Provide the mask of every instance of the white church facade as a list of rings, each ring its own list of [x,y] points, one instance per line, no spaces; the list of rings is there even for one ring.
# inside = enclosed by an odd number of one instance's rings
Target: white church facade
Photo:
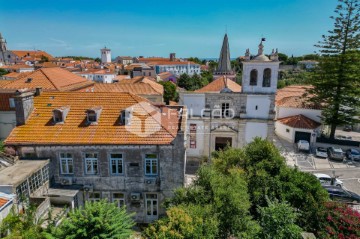
[[[277,51],[272,53],[270,59],[263,54],[263,45],[261,41],[259,46],[259,50],[257,55],[251,59],[249,50],[246,51],[246,58],[243,64],[243,70],[241,92],[234,92],[225,85],[219,92],[185,92],[180,94],[180,104],[186,105],[188,110],[188,129],[187,140],[188,144],[187,157],[198,157],[209,156],[213,151],[222,149],[228,145],[232,147],[239,148],[250,142],[256,137],[272,140],[274,134],[275,102],[275,96],[277,88],[278,71],[280,62],[278,60]],[[223,49],[221,55],[230,55],[223,50],[228,51],[228,49]]]

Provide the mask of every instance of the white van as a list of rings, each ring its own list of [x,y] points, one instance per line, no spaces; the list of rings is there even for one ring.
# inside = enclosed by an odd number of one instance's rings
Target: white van
[[[310,150],[310,145],[308,141],[304,140],[299,140],[297,144],[297,147],[299,151],[305,151],[309,152]]]

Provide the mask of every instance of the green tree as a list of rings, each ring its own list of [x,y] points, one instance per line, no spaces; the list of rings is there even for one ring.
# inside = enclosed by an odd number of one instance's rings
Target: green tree
[[[166,212],[167,216],[157,221],[148,227],[143,233],[146,238],[155,239],[189,239],[216,238],[218,231],[218,221],[216,217],[213,213],[211,206],[207,206],[195,205],[192,204],[188,205],[180,205],[176,207],[169,208]]]
[[[227,238],[230,236],[235,236],[239,238],[253,238],[257,233],[259,228],[256,222],[252,220],[249,211],[250,206],[249,197],[247,193],[247,185],[245,175],[241,169],[234,167],[228,170],[226,174],[223,174],[212,165],[203,165],[198,171],[198,177],[190,187],[180,189],[175,192],[175,196],[171,201],[170,205],[199,205],[204,207],[207,206],[213,208],[212,214],[216,215],[219,222],[218,229],[218,234],[217,238]]]
[[[4,75],[8,74],[8,71],[4,69],[0,68],[0,77]]]
[[[32,205],[27,205],[23,213],[18,213],[15,208],[12,208],[10,212],[7,216],[1,223],[0,228],[0,234],[1,238],[10,239],[48,239],[53,237],[49,234],[41,227],[42,220],[36,220],[36,206]],[[9,235],[5,236],[8,231]]]
[[[163,85],[164,89],[164,100],[167,105],[170,103],[170,100],[175,101],[176,101],[177,97],[176,86],[175,84],[169,81],[161,81],[160,84]]]
[[[218,65],[219,64],[215,61],[214,60],[210,60],[208,63],[209,70],[210,72],[214,72]]]
[[[97,57],[97,58],[94,59],[95,62],[100,63],[101,63],[101,59]]]
[[[178,86],[187,90],[190,88],[191,84],[191,79],[188,74],[183,73],[183,75],[182,73],[177,81]]]
[[[303,58],[305,60],[316,60],[316,61],[320,59],[320,56],[317,54],[306,54],[308,55],[304,55]]]
[[[302,229],[295,224],[296,219],[299,215],[295,211],[288,203],[284,202],[273,201],[267,200],[269,206],[265,207],[259,207],[260,221],[260,225],[262,228],[259,238],[264,239],[298,239],[302,238],[301,235]]]
[[[38,62],[42,63],[45,62],[49,62],[49,58],[46,56],[42,55],[41,58],[42,59]]]
[[[313,94],[312,101],[317,102],[321,102],[327,105],[322,112],[323,120],[325,124],[330,125],[330,138],[334,138],[336,126],[345,124],[353,124],[355,121],[353,116],[357,113],[355,108],[360,106],[360,100],[358,96],[360,95],[360,55],[359,51],[360,45],[360,4],[358,0],[340,0],[335,12],[337,17],[331,17],[334,21],[334,29],[329,31],[327,35],[323,35],[322,39],[317,46],[322,54],[318,66],[313,75],[312,82],[314,88],[309,91]]]
[[[278,55],[279,61],[283,62],[285,65],[287,63],[288,57],[286,54],[282,53],[278,53]]]
[[[203,62],[197,57],[191,57],[186,60],[191,61],[198,64],[203,64]]]
[[[204,81],[208,82],[208,83],[213,81],[213,74],[209,71],[202,71],[200,75],[201,75],[202,78],[204,78]]]
[[[210,76],[202,77],[202,76],[195,73],[195,74],[190,77],[190,76],[184,73],[185,74],[180,75],[180,76],[177,82],[179,87],[184,88],[187,90],[192,91],[196,90],[201,88],[209,83],[208,78]]]
[[[59,227],[56,233],[57,238],[70,239],[121,239],[129,238],[133,233],[132,228],[135,224],[131,217],[131,215],[127,214],[125,207],[119,208],[115,204],[107,202],[105,199],[98,202],[86,202],[84,208],[78,208],[73,211],[70,211],[67,218],[62,223]]]
[[[230,148],[227,150],[214,153],[212,160],[218,171],[225,173],[230,169],[234,167],[238,167],[243,169],[246,175],[251,205],[250,212],[255,219],[259,219],[258,207],[267,207],[267,197],[271,200],[287,201],[293,207],[299,210],[300,215],[297,220],[297,224],[306,230],[315,232],[321,229],[324,225],[323,214],[325,210],[324,203],[329,200],[327,192],[322,188],[320,183],[313,175],[293,169],[287,167],[284,159],[280,154],[278,149],[270,142],[256,137],[253,142],[249,143],[244,149],[238,149]]]

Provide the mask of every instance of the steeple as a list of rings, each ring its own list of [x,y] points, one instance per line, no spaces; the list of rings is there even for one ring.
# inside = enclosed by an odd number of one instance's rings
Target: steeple
[[[6,50],[7,52],[7,44],[6,46],[7,42],[6,41],[2,36],[0,32],[0,64],[1,62],[5,63],[6,59],[5,61]]]
[[[233,74],[233,72],[231,68],[230,55],[229,47],[228,38],[227,34],[225,34],[222,46],[218,63],[218,66],[216,72],[214,73],[220,75],[227,74]]]

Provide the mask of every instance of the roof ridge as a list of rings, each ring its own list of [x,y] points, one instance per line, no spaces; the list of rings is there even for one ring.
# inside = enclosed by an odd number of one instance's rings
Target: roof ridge
[[[51,83],[55,88],[56,89],[60,91],[60,90],[52,81],[49,77],[43,70],[45,68],[41,68],[39,69]]]

